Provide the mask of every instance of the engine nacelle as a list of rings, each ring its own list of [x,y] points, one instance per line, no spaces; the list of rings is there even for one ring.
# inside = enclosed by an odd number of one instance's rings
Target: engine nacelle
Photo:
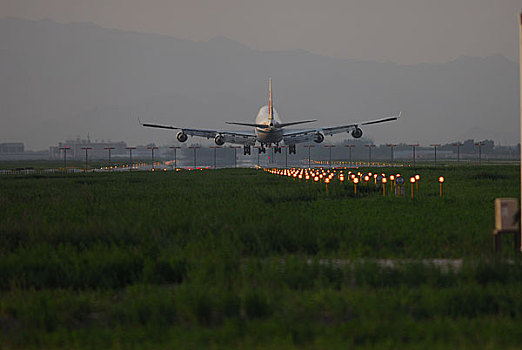
[[[225,140],[223,136],[224,135],[218,134],[215,137],[215,141],[216,145],[221,146],[225,144]]]
[[[179,142],[183,142],[187,141],[188,138],[187,133],[186,135],[183,131],[179,131],[181,132],[178,132],[176,137]]]
[[[352,137],[357,138],[358,138],[362,137],[363,133],[363,132],[360,128],[356,127],[351,133]]]
[[[318,132],[317,132],[313,138],[313,141],[317,143],[322,143],[324,140],[324,135],[322,133]]]

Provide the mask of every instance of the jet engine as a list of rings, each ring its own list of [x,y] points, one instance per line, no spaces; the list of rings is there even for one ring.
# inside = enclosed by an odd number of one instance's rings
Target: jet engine
[[[356,127],[351,133],[351,134],[354,138],[358,138],[362,137],[363,133],[363,132],[360,128]]]
[[[179,142],[183,142],[187,141],[188,138],[187,133],[186,135],[183,131],[179,131],[181,132],[178,132],[176,137]]]
[[[224,135],[218,134],[215,137],[215,141],[216,145],[221,146],[225,143],[225,140],[223,136]]]
[[[322,133],[318,132],[317,132],[313,138],[313,141],[317,143],[322,143],[324,140],[324,135]]]

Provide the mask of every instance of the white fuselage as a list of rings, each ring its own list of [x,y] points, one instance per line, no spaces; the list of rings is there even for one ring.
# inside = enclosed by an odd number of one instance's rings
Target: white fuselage
[[[282,123],[277,112],[273,107],[273,117],[272,126],[270,125],[269,110],[269,106],[264,106],[260,108],[255,120],[255,123],[258,124],[266,125],[266,128],[256,127],[255,131],[257,139],[260,143],[265,144],[278,143],[282,141],[283,137],[283,128],[278,128],[275,126]]]

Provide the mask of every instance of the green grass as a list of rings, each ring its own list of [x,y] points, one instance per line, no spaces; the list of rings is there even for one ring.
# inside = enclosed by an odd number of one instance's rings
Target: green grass
[[[327,194],[324,185],[301,182],[250,169],[184,172],[17,175],[0,176],[0,345],[4,348],[326,348],[519,348],[522,343],[522,264],[515,258],[507,237],[500,258],[492,255],[492,233],[494,221],[494,197],[519,197],[519,168],[515,166],[399,169],[403,175],[421,174],[420,188],[414,200],[409,197],[409,184],[405,197],[384,197],[377,188],[359,186],[359,195],[354,197],[352,185],[331,184]],[[463,268],[447,270],[420,260],[438,258],[463,258]],[[398,259],[396,269],[383,266],[379,259]],[[439,175],[445,175],[444,198],[439,198]]]

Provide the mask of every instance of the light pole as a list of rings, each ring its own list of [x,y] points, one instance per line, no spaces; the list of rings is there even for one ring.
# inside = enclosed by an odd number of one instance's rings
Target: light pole
[[[348,144],[344,146],[349,149],[349,160],[351,166],[352,160],[352,148],[356,146],[353,144]]]
[[[182,148],[178,146],[169,146],[169,148],[174,150],[174,168],[177,169],[177,149]]]
[[[336,147],[334,146],[336,145],[325,145],[324,147],[329,149],[329,167],[332,168],[332,148]]]
[[[213,166],[215,170],[216,168],[216,161],[217,155],[216,157],[217,151],[217,149],[222,147],[216,146],[210,146],[210,148],[214,150],[214,155],[213,153],[214,159],[214,164]]]
[[[87,172],[88,166],[88,151],[92,149],[92,147],[83,147],[80,149],[85,150],[85,172]]]
[[[130,172],[133,166],[132,161],[132,150],[136,149],[136,147],[127,147],[125,148],[129,150],[129,170]]]
[[[520,13],[519,32],[519,73],[520,75],[519,80],[520,88],[520,120],[521,124],[520,135],[522,138],[522,12]],[[520,168],[520,182],[522,186],[522,184],[522,165]],[[519,203],[522,203],[522,187],[521,188],[521,202]],[[522,225],[520,225],[520,226],[522,230]],[[522,160],[522,155],[521,158]]]
[[[260,155],[262,147],[260,146],[254,146],[254,148],[258,149],[257,156],[257,164],[259,168],[260,166]]]
[[[479,147],[479,165],[481,165],[481,148],[484,143],[482,141],[474,144]]]
[[[111,150],[115,149],[113,148],[115,147],[104,147],[105,150],[108,150],[108,161],[110,167],[111,165]]]
[[[522,12],[520,13],[519,32],[519,71],[520,76],[519,80],[520,88],[520,120],[521,124],[520,135],[522,138]],[[522,165],[520,168],[520,180],[522,186],[522,184]],[[522,187],[521,188],[521,202],[519,203],[522,203]],[[520,224],[521,228],[522,230],[522,224],[521,226]]]
[[[154,150],[158,149],[158,147],[154,146],[150,146],[146,148],[151,150],[152,167],[152,170],[154,170]]]
[[[437,164],[437,147],[439,147],[442,145],[440,144],[431,144],[430,146],[434,147],[434,164],[435,168]]]
[[[394,147],[398,146],[396,145],[398,144],[388,144],[385,146],[390,147],[391,151],[391,163],[395,162],[394,161]]]
[[[190,146],[187,148],[192,149],[193,149],[194,155],[194,169],[197,169],[197,157],[196,153],[198,148],[200,148],[200,146]]]
[[[460,163],[460,148],[463,144],[459,142],[455,143],[452,145],[457,147],[457,165],[461,164]]]
[[[313,145],[307,144],[309,145],[304,145],[304,147],[308,148],[308,168],[311,168],[311,148],[316,147]]]
[[[368,162],[369,164],[368,165],[372,164],[371,163],[371,149],[375,147],[377,147],[373,144],[367,144],[364,146],[368,147],[369,151],[369,162]]]
[[[281,148],[285,149],[285,168],[288,168],[288,146],[281,146]]]
[[[59,149],[64,151],[64,169],[66,172],[67,166],[67,157],[66,159],[67,150],[71,149],[65,145],[63,147],[59,147],[61,148]]]
[[[234,168],[237,168],[237,149],[242,148],[239,146],[230,146],[230,148],[234,149]]]
[[[413,151],[412,153],[413,165],[415,168],[416,156],[416,147],[420,146],[418,145],[420,144],[409,144],[408,146],[412,147],[412,151]]]

